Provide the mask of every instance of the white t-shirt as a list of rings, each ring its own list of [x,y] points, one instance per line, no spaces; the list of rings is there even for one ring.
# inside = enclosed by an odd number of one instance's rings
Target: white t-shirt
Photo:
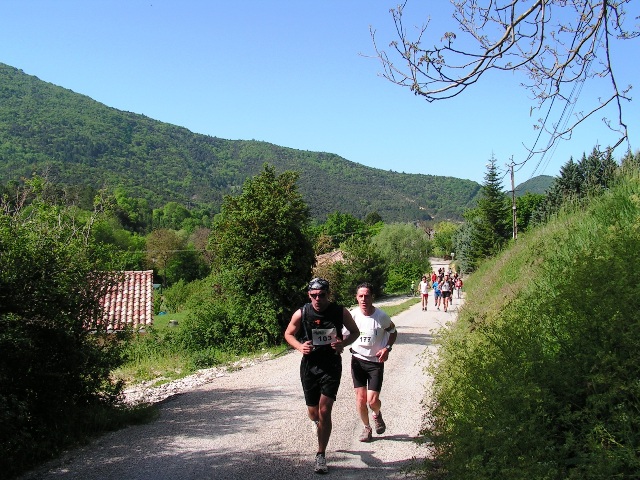
[[[390,334],[385,330],[391,326],[392,322],[389,316],[382,310],[375,308],[373,314],[368,316],[363,313],[359,307],[350,312],[359,330],[360,334],[357,340],[351,345],[352,353],[355,357],[372,362],[378,362],[379,360],[376,353],[387,345]]]
[[[429,285],[428,281],[426,282],[421,281],[420,284],[420,288],[421,294],[428,294],[429,292]]]

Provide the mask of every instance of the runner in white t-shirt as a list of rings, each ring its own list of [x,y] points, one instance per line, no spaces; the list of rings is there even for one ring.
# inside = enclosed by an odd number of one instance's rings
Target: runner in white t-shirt
[[[425,311],[427,310],[428,300],[428,295],[430,286],[426,275],[423,275],[423,276],[419,285],[419,289],[421,293],[422,310]]]
[[[384,363],[388,358],[392,346],[395,342],[397,337],[395,326],[388,315],[382,310],[373,306],[373,286],[368,283],[363,283],[357,286],[357,300],[360,307],[350,311],[360,332],[358,339],[351,346],[352,358],[351,366],[356,398],[356,407],[364,426],[360,441],[367,442],[372,440],[372,430],[369,420],[369,407],[372,411],[375,429],[377,434],[382,434],[387,429],[380,410],[381,402],[379,397],[383,381]]]

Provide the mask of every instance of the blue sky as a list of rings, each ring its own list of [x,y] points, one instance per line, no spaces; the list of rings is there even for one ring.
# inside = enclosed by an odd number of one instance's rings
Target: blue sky
[[[488,159],[493,155],[501,169],[512,159],[521,163],[538,135],[532,126],[541,113],[530,116],[530,94],[518,84],[525,79],[511,74],[487,77],[456,98],[431,104],[382,78],[368,29],[372,25],[382,46],[395,39],[390,11],[399,0],[327,0],[319,1],[245,0],[227,1],[207,0],[3,0],[0,4],[0,61],[44,80],[88,96],[111,107],[140,114],[205,134],[228,139],[254,139],[297,149],[335,153],[351,161],[381,169],[401,172],[451,176],[482,182]],[[516,174],[516,184],[540,174],[555,175],[571,156],[577,159],[598,144],[606,146],[618,138],[601,123],[604,115],[615,118],[618,113],[611,109],[579,127],[570,141],[562,141],[549,156],[532,158]],[[446,0],[410,0],[406,15],[409,24],[421,24],[430,16],[434,43],[451,22],[452,7]],[[638,80],[637,53],[640,41],[634,40],[622,45],[613,55],[620,85],[625,86]],[[640,148],[640,112],[636,101],[624,105],[632,150]],[[588,85],[583,88],[579,101],[592,101],[603,93]],[[637,26],[638,4],[633,13],[629,27]],[[625,147],[616,150],[616,159],[623,155]]]

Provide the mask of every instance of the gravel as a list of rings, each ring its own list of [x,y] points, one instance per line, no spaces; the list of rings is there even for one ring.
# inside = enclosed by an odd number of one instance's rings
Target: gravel
[[[276,357],[265,355],[259,358],[242,360],[228,368],[213,368],[200,371],[189,377],[152,388],[142,385],[125,392],[128,403],[157,402],[159,414],[156,420],[148,424],[130,427],[104,435],[83,448],[67,452],[57,459],[23,476],[22,480],[49,479],[129,479],[133,480],[170,479],[241,479],[300,480],[319,477],[312,470],[317,445],[306,410],[299,378],[300,353],[291,351]],[[414,477],[407,469],[429,455],[428,446],[416,444],[423,421],[424,412],[422,404],[430,379],[423,369],[436,349],[433,343],[439,329],[455,319],[460,299],[448,313],[436,311],[430,296],[429,310],[423,313],[419,304],[393,318],[400,334],[386,367],[381,399],[387,430],[383,435],[375,435],[371,443],[358,442],[362,426],[357,416],[349,366],[350,354],[343,354],[343,378],[333,412],[333,430],[327,453],[329,476],[350,479],[392,479]]]

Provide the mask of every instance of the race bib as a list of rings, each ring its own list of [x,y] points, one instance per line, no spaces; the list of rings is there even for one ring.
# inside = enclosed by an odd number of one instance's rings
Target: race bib
[[[332,328],[330,329],[312,329],[312,342],[314,346],[327,345],[335,342],[337,336],[336,333],[336,328]]]
[[[375,343],[376,335],[376,329],[369,331],[361,331],[357,343],[358,344],[362,346],[371,346]]]

